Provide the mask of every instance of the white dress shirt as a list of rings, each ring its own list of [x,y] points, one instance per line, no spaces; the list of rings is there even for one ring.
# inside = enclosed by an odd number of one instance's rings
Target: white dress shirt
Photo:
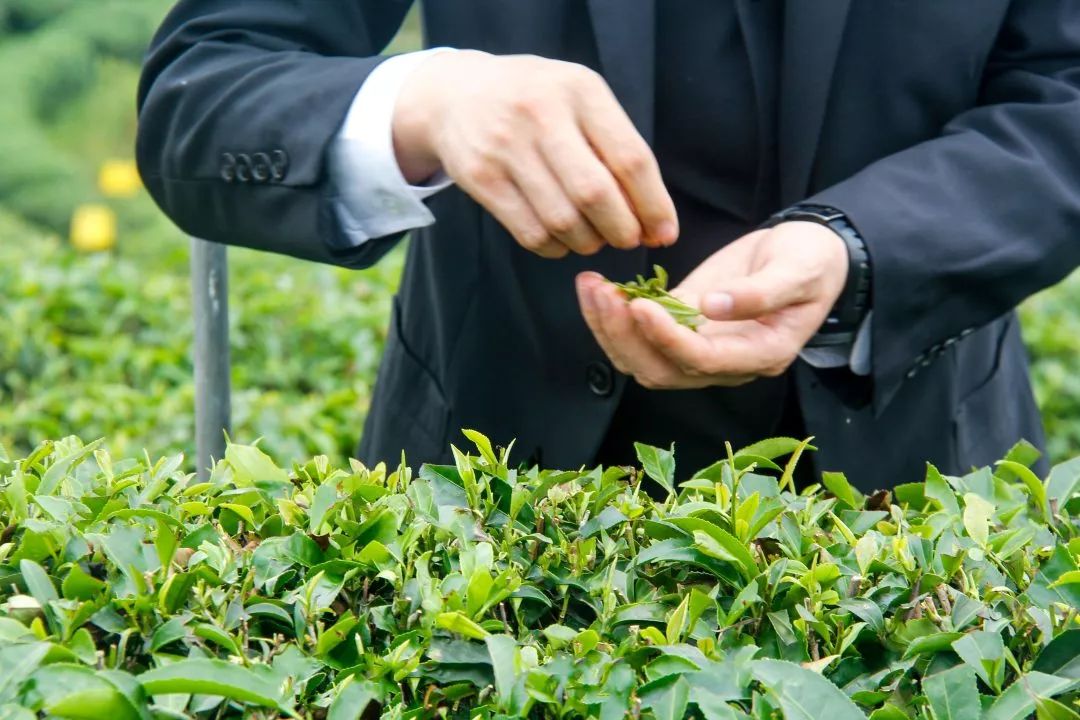
[[[398,55],[385,60],[370,74],[357,93],[337,137],[332,141],[328,157],[331,181],[336,192],[336,211],[343,229],[355,247],[371,239],[431,225],[436,220],[422,200],[454,184],[444,173],[439,173],[422,185],[411,185],[405,179],[396,160],[392,134],[393,112],[398,95],[409,74],[432,55],[455,50],[442,47]],[[870,373],[870,313],[862,324],[851,348],[833,347],[804,349],[799,355],[810,365],[820,368],[842,367],[847,363],[855,374],[866,375]]]

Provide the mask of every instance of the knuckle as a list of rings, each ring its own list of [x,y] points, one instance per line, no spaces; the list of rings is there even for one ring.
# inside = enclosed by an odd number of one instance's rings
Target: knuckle
[[[510,107],[512,111],[516,116],[530,120],[534,120],[543,116],[550,104],[542,97],[542,93],[534,91],[520,93],[514,96],[510,101]]]
[[[462,162],[459,168],[459,172],[462,178],[475,185],[482,187],[492,187],[496,182],[498,178],[498,174],[493,164],[487,159],[478,155]]]
[[[493,155],[499,152],[506,150],[514,144],[516,137],[514,130],[510,127],[508,123],[497,123],[488,128],[487,133],[488,146],[486,151],[488,155]]]
[[[545,224],[552,233],[558,236],[566,235],[572,232],[578,227],[579,223],[580,217],[577,213],[566,210],[552,212],[545,220]]]
[[[588,256],[594,255],[600,251],[605,245],[603,241],[594,237],[592,237],[580,243],[576,248],[576,252],[581,255]]]
[[[540,252],[548,243],[548,235],[544,230],[535,228],[526,228],[518,231],[517,238],[520,245],[529,250],[535,252]]]
[[[612,168],[618,175],[625,176],[637,176],[641,174],[649,167],[650,161],[650,156],[647,151],[637,148],[625,150],[618,154],[612,161]]]
[[[588,208],[594,208],[605,203],[611,193],[607,184],[595,178],[582,178],[575,183],[571,190],[571,197],[578,206]]]

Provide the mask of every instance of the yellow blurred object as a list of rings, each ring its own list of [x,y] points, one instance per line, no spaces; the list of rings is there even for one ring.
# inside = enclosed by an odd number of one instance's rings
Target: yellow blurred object
[[[104,162],[99,172],[98,182],[99,188],[103,195],[110,198],[125,198],[134,196],[142,189],[142,183],[135,162],[130,160],[121,160],[115,159]]]
[[[117,233],[117,221],[114,211],[105,205],[85,204],[76,208],[71,221],[70,238],[72,246],[83,252],[97,252],[111,249],[115,246]]]

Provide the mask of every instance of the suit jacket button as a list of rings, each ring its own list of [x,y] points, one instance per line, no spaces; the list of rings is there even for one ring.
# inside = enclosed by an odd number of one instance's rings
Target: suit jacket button
[[[265,153],[260,152],[253,155],[251,166],[253,179],[259,183],[265,183],[271,178],[271,161],[269,156]]]
[[[246,154],[239,154],[236,159],[236,178],[241,182],[248,183],[252,178],[252,169],[250,156]]]
[[[222,178],[225,182],[230,183],[234,182],[236,175],[236,159],[234,155],[230,153],[223,153],[222,158],[222,162],[220,172]]]
[[[285,151],[279,149],[271,152],[271,166],[270,164],[271,177],[274,182],[281,182],[286,178],[289,166],[289,156]]]
[[[595,395],[599,397],[607,397],[611,395],[614,389],[614,374],[612,369],[607,363],[599,362],[593,362],[588,365],[586,369],[586,379],[589,390]]]

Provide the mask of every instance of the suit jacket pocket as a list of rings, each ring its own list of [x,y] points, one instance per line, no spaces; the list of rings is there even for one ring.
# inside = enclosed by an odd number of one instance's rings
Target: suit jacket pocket
[[[436,377],[405,341],[401,328],[399,307],[395,297],[394,307],[387,340],[361,448],[364,460],[369,462],[382,461],[394,462],[401,451],[405,451],[411,462],[418,463],[435,461],[445,454],[450,418],[450,409]]]

